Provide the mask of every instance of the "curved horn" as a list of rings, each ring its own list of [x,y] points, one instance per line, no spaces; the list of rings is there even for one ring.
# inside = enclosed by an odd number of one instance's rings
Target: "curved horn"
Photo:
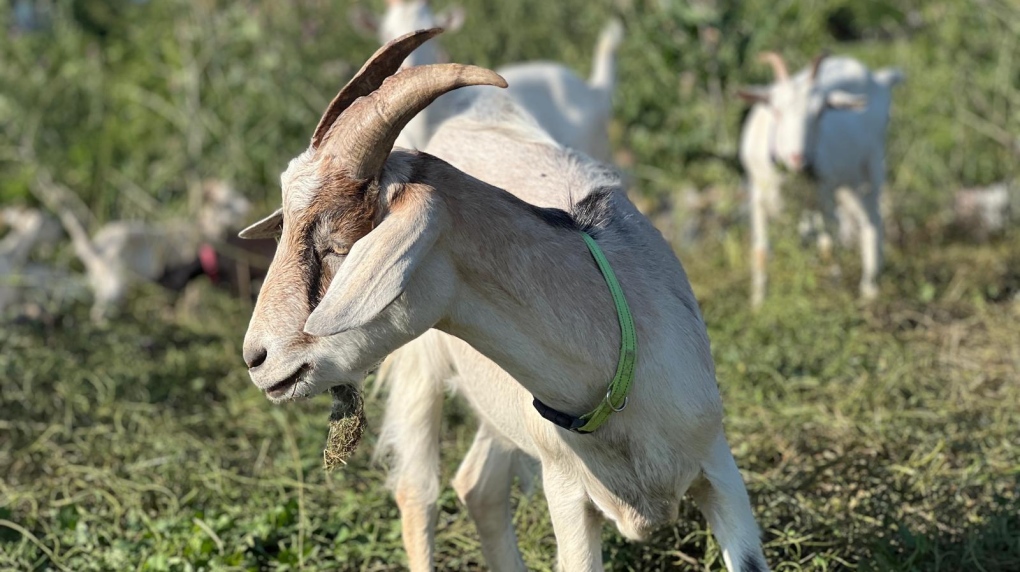
[[[443,94],[461,87],[476,85],[491,85],[506,88],[507,84],[503,78],[491,70],[474,66],[458,64],[436,64],[406,69],[387,79],[378,90],[356,101],[347,108],[325,134],[320,151],[340,157],[350,176],[356,179],[368,179],[377,176],[390,152],[399,133],[414,116]]]
[[[408,33],[393,40],[378,49],[347,84],[336,95],[321,118],[313,135],[311,145],[312,149],[318,149],[327,132],[341,114],[358,98],[368,95],[380,87],[386,78],[394,74],[406,58],[421,45],[433,37],[443,32],[443,28],[432,28]]]
[[[830,54],[826,51],[822,51],[813,59],[812,64],[811,72],[809,77],[811,81],[815,80],[820,69],[822,63]]]
[[[759,53],[758,60],[759,62],[768,64],[772,67],[775,79],[778,82],[783,82],[789,79],[788,69],[784,60],[780,54],[772,51]]]

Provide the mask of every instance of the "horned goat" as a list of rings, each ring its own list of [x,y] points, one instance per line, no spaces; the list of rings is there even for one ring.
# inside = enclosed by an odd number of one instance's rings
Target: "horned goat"
[[[766,51],[759,58],[772,66],[775,80],[770,86],[751,88],[740,91],[741,98],[755,103],[744,123],[739,154],[748,179],[751,208],[752,242],[752,306],[759,307],[763,301],[766,288],[766,267],[769,248],[767,223],[782,207],[780,189],[790,173],[805,172],[815,179],[824,228],[819,234],[818,245],[824,257],[828,258],[832,245],[831,235],[835,228],[837,203],[857,222],[862,260],[860,294],[865,299],[874,299],[878,292],[877,279],[882,263],[883,230],[880,201],[885,175],[885,142],[893,86],[903,79],[899,69],[887,68],[872,73],[860,62],[848,57],[817,56],[811,65],[790,78],[784,59],[776,53]]]
[[[458,480],[492,569],[523,569],[513,533],[502,469],[518,451],[539,460],[557,544],[560,570],[601,570],[600,524],[607,516],[628,539],[644,539],[654,527],[677,518],[681,496],[689,490],[711,525],[730,570],[759,571],[766,568],[749,499],[723,433],[722,409],[705,325],[683,269],[665,240],[628,200],[617,180],[601,164],[556,145],[525,113],[502,113],[515,107],[508,98],[494,104],[484,89],[472,108],[439,130],[429,147],[446,160],[423,153],[391,149],[402,127],[440,94],[468,85],[507,85],[497,74],[479,68],[450,64],[416,67],[394,74],[409,52],[441,30],[412,32],[382,47],[332,101],[315,131],[309,149],[293,160],[281,177],[283,208],[242,232],[248,238],[280,236],[280,244],[261,291],[244,339],[243,356],[253,383],[274,402],[315,395],[337,385],[359,386],[366,375],[391,351],[434,328],[447,335],[433,345],[445,348],[444,360],[482,425]],[[593,434],[578,434],[554,424],[532,407],[532,397],[561,412],[582,412],[603,402],[620,354],[622,334],[610,292],[581,234],[593,235],[617,274],[633,314],[639,344],[630,401]],[[426,486],[397,490],[413,570],[430,569],[434,498],[424,474]],[[569,207],[570,211],[530,204],[501,188]],[[486,138],[502,142],[498,156],[473,143]],[[438,415],[432,398],[416,415]]]
[[[509,83],[508,92],[560,144],[583,152],[603,162],[612,162],[608,131],[612,113],[612,101],[616,80],[616,53],[623,39],[623,25],[613,18],[601,31],[594,55],[592,75],[586,81],[565,65],[548,61],[529,62],[509,65],[495,70]],[[360,6],[352,10],[351,21],[357,30],[376,35],[382,44],[414,30],[437,27],[453,30],[461,28],[466,15],[461,7],[451,7],[440,13],[432,13],[429,0],[388,0],[386,12],[379,18]],[[412,149],[424,149],[428,141],[440,124],[464,107],[464,100],[472,95],[450,94],[440,98],[410,122],[396,142],[396,146]],[[433,40],[422,46],[403,63],[405,67],[445,62],[445,55]]]
[[[130,286],[139,281],[155,282],[173,290],[181,290],[190,279],[202,273],[212,255],[210,242],[222,241],[227,233],[239,227],[250,208],[250,202],[225,182],[209,180],[203,183],[203,204],[196,220],[177,220],[156,224],[138,221],[115,221],[106,224],[90,237],[84,225],[69,207],[73,198],[73,192],[55,181],[48,173],[40,173],[32,190],[58,217],[71,239],[74,250],[84,267],[93,296],[90,318],[97,323],[105,322],[122,304]]]

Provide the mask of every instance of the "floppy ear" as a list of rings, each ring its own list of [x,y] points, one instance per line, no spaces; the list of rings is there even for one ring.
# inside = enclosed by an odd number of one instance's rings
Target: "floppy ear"
[[[414,271],[427,254],[439,235],[439,222],[427,198],[419,196],[402,196],[398,208],[394,208],[378,227],[356,242],[321,301],[308,318],[303,331],[311,336],[328,336],[362,326],[378,316],[407,286]],[[408,189],[404,192],[410,195],[413,191]]]
[[[770,88],[765,86],[749,86],[751,87],[741,88],[737,93],[738,97],[747,102],[752,103],[768,103],[770,98]]]
[[[464,8],[458,5],[452,5],[435,15],[435,25],[442,28],[448,32],[455,32],[461,29],[466,19],[466,12]]]
[[[835,109],[839,109],[860,110],[866,107],[868,100],[867,96],[861,94],[857,94],[839,90],[826,93],[826,106]]]
[[[361,36],[371,39],[376,39],[379,27],[379,21],[378,16],[366,7],[359,5],[352,6],[348,13],[349,22],[354,30]]]
[[[242,230],[238,235],[241,239],[256,239],[273,238],[277,237],[281,234],[283,221],[282,207],[270,215]]]

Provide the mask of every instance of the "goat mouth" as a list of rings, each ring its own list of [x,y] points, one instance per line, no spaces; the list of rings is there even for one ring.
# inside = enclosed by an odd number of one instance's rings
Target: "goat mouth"
[[[293,374],[269,387],[265,391],[266,395],[272,398],[282,398],[286,396],[287,391],[294,389],[305,375],[311,370],[311,365],[306,363],[299,367]]]

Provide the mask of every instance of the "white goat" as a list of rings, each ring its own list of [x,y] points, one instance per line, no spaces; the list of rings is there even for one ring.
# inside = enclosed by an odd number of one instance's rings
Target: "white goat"
[[[740,147],[740,159],[748,175],[752,218],[752,305],[758,307],[763,302],[766,286],[766,266],[768,251],[767,220],[781,209],[780,187],[786,179],[786,171],[810,173],[817,181],[817,195],[825,226],[817,241],[824,257],[828,258],[832,245],[831,234],[835,226],[837,201],[858,224],[862,260],[861,297],[872,300],[878,294],[877,279],[882,263],[883,228],[880,209],[880,197],[885,176],[885,140],[893,86],[903,78],[901,72],[893,67],[872,73],[859,61],[846,57],[817,57],[812,65],[790,78],[782,57],[769,51],[760,57],[773,66],[775,81],[771,86],[741,90],[740,97],[756,103],[744,123]]]
[[[120,307],[131,284],[138,281],[158,282],[174,290],[182,289],[190,278],[202,273],[201,249],[212,249],[207,243],[223,240],[228,232],[238,228],[250,209],[250,202],[226,183],[210,180],[203,183],[203,203],[197,220],[177,220],[156,224],[138,221],[115,221],[104,225],[92,238],[70,207],[73,192],[52,180],[47,174],[42,173],[33,187],[35,194],[57,215],[71,239],[76,254],[83,264],[94,296],[90,316],[94,322],[103,322]]]
[[[506,85],[498,75],[478,68],[450,64],[407,69],[387,79],[412,50],[440,30],[411,33],[384,46],[335,98],[317,127],[308,150],[293,160],[282,176],[283,208],[241,233],[246,237],[280,236],[280,244],[261,291],[244,342],[244,358],[253,382],[274,402],[315,395],[339,384],[357,385],[388,353],[434,328],[431,350],[417,354],[435,372],[444,368],[479,416],[482,426],[456,482],[476,522],[490,567],[500,570],[523,569],[509,517],[507,469],[519,452],[539,460],[563,570],[601,570],[600,523],[607,516],[627,538],[642,539],[656,526],[677,518],[681,496],[689,490],[711,525],[730,570],[759,571],[766,568],[749,500],[722,430],[722,408],[705,326],[683,269],[665,240],[627,199],[617,180],[601,164],[557,146],[507,99],[481,92],[473,107],[443,126],[428,147],[452,163],[426,154],[390,149],[407,121],[442,93],[471,84]],[[602,402],[620,356],[622,333],[609,290],[581,236],[592,235],[610,261],[632,310],[639,342],[630,401],[593,434],[578,434],[551,422],[532,406],[533,397],[561,412],[586,412]],[[430,569],[435,475],[423,473],[397,493],[413,570]],[[434,437],[440,400],[434,396],[411,408],[408,430]],[[436,374],[423,384],[407,383],[420,393],[436,392]],[[527,203],[514,195],[569,207],[570,212]],[[499,143],[500,155],[481,151],[480,138]],[[419,458],[418,469],[432,470],[431,458]]]
[[[1020,187],[1006,182],[1001,182],[986,187],[961,189],[954,192],[953,209],[953,224],[958,228],[981,240],[986,240],[989,236],[1001,233],[1016,214]]]
[[[497,71],[509,84],[508,92],[560,145],[581,151],[598,160],[607,163],[612,163],[612,151],[609,143],[608,130],[612,114],[612,101],[616,80],[616,53],[623,39],[623,25],[615,19],[609,22],[600,33],[595,52],[591,77],[586,81],[562,64],[546,61],[522,63],[501,67]]]
[[[440,12],[433,12],[429,0],[387,0],[387,9],[380,17],[359,4],[351,8],[350,21],[355,30],[367,36],[373,37],[383,44],[413,31],[438,27],[451,31],[460,30],[466,18],[466,13],[462,7],[453,5]],[[455,101],[448,97],[441,97],[438,101],[424,110],[409,122],[396,142],[397,146],[412,149],[423,149],[437,126],[454,112]],[[404,68],[445,62],[448,58],[436,41],[427,42],[410,55],[402,64]]]
[[[608,128],[612,113],[612,100],[616,79],[616,53],[623,39],[623,25],[614,19],[601,31],[595,52],[591,77],[586,81],[569,68],[559,63],[543,61],[514,64],[496,70],[509,84],[508,91],[518,104],[536,118],[541,126],[560,144],[583,152],[603,162],[612,162],[612,155],[608,135]],[[437,14],[432,13],[428,0],[389,0],[384,14],[380,19],[363,8],[352,9],[351,20],[357,30],[376,35],[383,44],[401,35],[422,29],[438,27],[457,31],[462,25],[466,15],[461,7],[451,7]],[[465,98],[470,99],[471,95],[450,94],[440,98],[410,122],[396,142],[396,146],[412,149],[424,149],[431,136],[441,123],[463,108]],[[403,63],[405,67],[445,62],[445,56],[434,40],[422,46]]]
[[[21,207],[5,207],[0,210],[0,275],[0,318],[8,306],[20,299],[19,290],[25,284],[34,285],[34,278],[38,276],[43,267],[29,265],[29,258],[38,247],[55,243],[62,235],[59,223],[43,212],[33,209]]]

